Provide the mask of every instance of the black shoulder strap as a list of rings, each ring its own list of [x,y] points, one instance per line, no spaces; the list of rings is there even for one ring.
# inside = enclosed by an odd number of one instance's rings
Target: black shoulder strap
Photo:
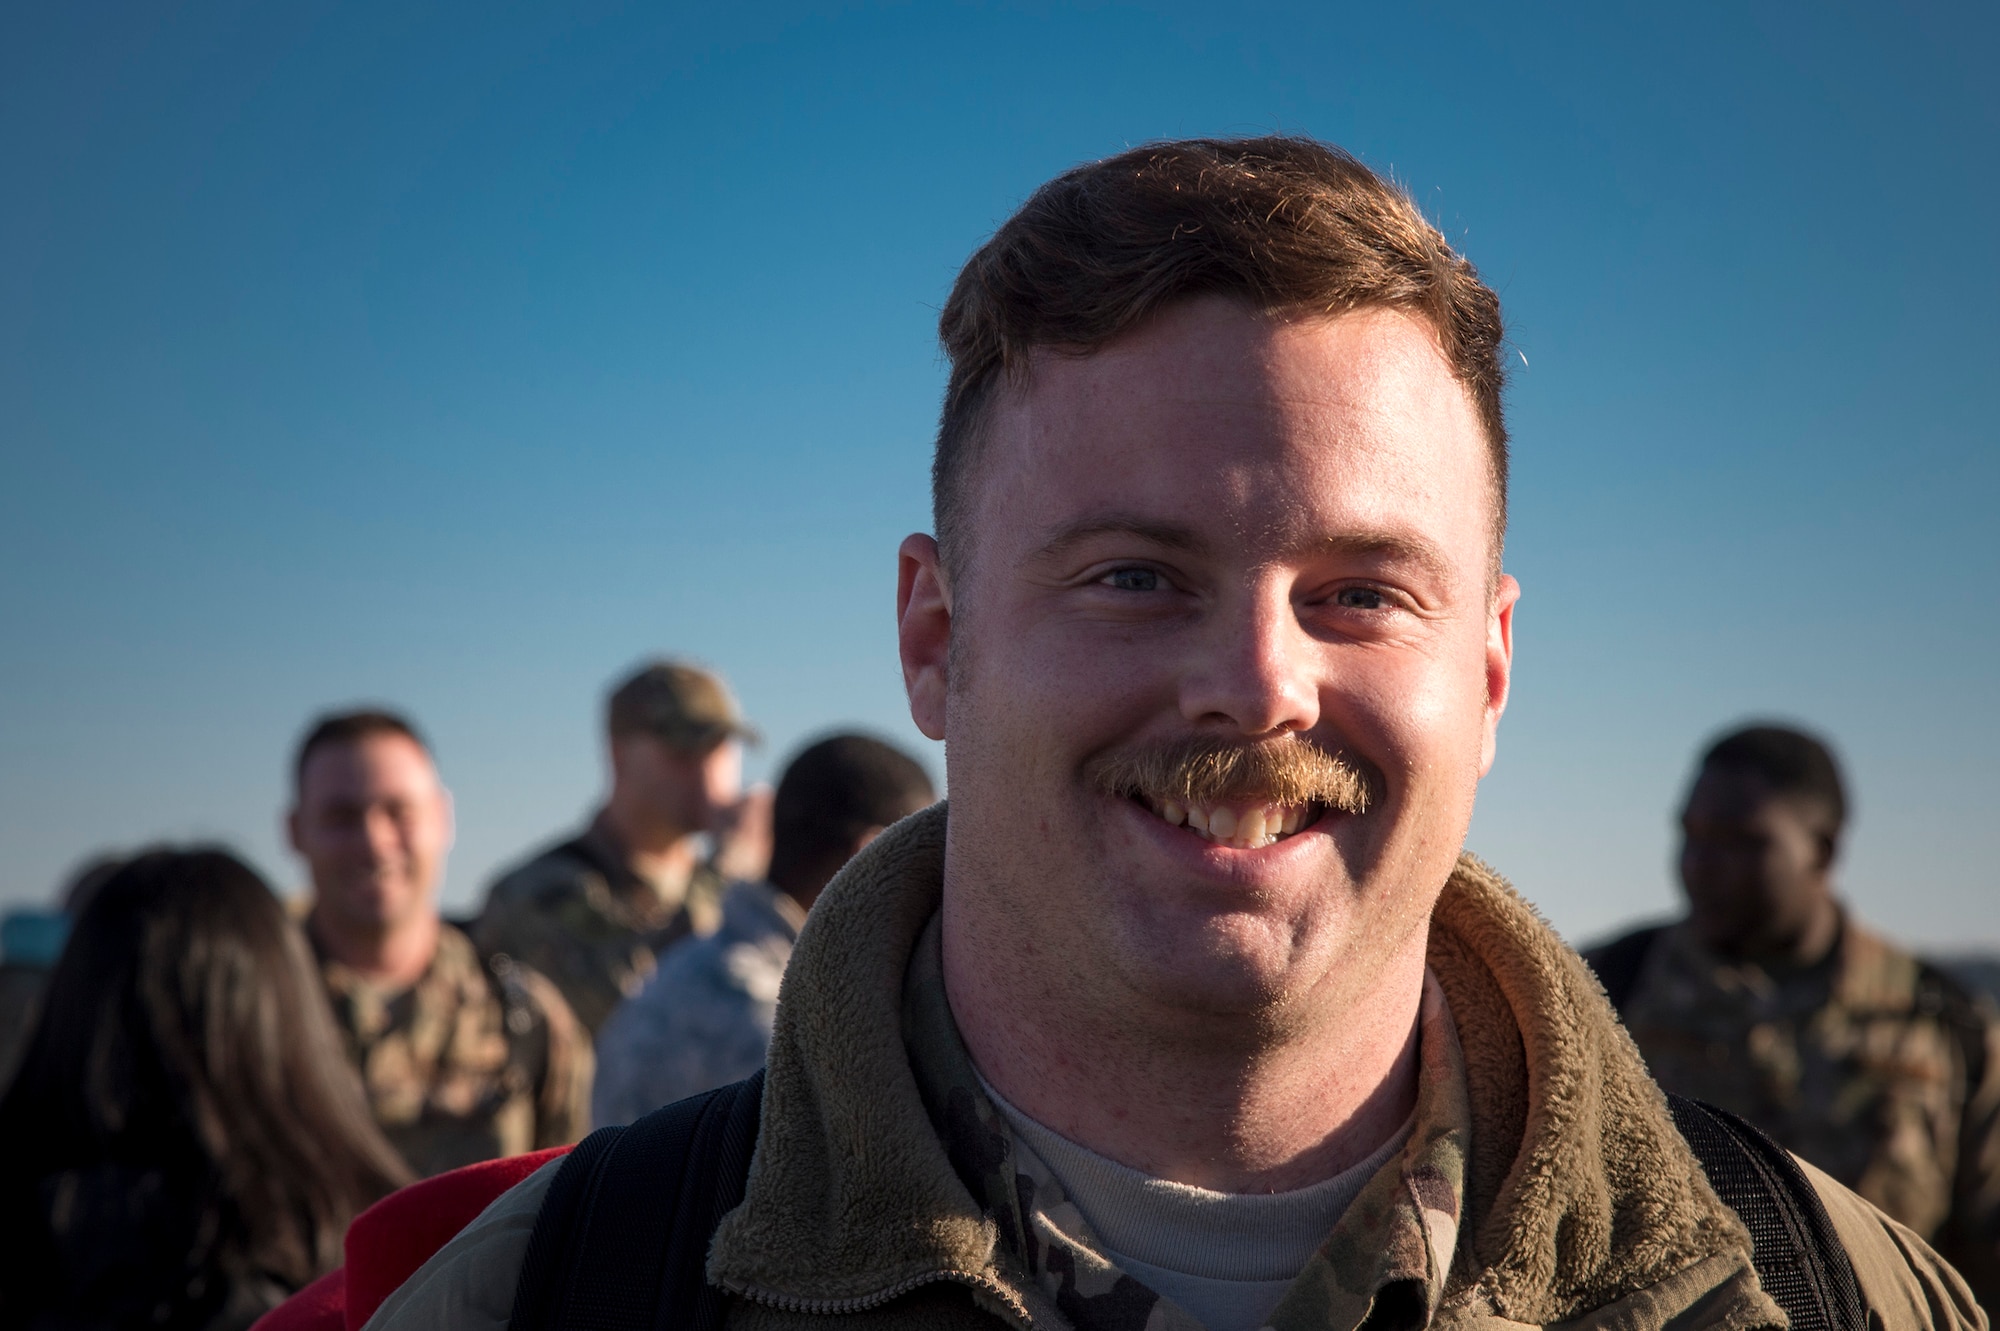
[[[570,1153],[549,1188],[526,1251],[513,1304],[511,1331],[680,1331],[721,1331],[727,1296],[704,1280],[709,1241],[723,1216],[742,1201],[759,1124],[764,1073],[760,1070],[749,1079],[666,1106],[623,1128],[599,1128]]]
[[[1753,1262],[1763,1288],[1789,1316],[1792,1331],[1866,1331],[1867,1319],[1853,1265],[1809,1179],[1786,1151],[1748,1122],[1715,1106],[1669,1094],[1668,1101],[1676,1126],[1695,1153],[1718,1197],[1741,1217],[1754,1242]]]
[[[1638,930],[1585,953],[1585,958],[1596,973],[1614,1008],[1622,1014],[1634,991],[1643,964],[1653,945],[1664,931],[1663,925]]]
[[[510,1052],[510,1061],[521,1070],[532,1095],[539,1099],[547,1075],[550,1050],[550,1034],[547,1016],[522,980],[517,963],[504,951],[482,956],[490,987],[501,1008],[504,1033]]]
[[[1987,1071],[1987,1020],[1971,991],[1954,976],[1930,962],[1919,960],[1915,1002],[1919,1010],[1936,1017],[1945,1027],[1958,1047],[1965,1071],[1966,1098],[1970,1100],[1985,1082]]]

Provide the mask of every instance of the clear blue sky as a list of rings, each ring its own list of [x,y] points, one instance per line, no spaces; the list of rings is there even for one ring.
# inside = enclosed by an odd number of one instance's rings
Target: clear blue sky
[[[1516,345],[1513,569],[1523,581],[1517,693],[1470,840],[1575,937],[1672,905],[1670,817],[1692,753],[1713,728],[1751,714],[1797,718],[1829,731],[1849,762],[1859,810],[1844,881],[1866,915],[1922,944],[2000,944],[2000,889],[1985,836],[2000,805],[2000,463],[1994,421],[1999,21],[1993,6],[990,5],[148,5],[78,2],[5,8],[0,52],[0,900],[39,900],[89,850],[195,836],[226,838],[289,886],[298,875],[276,836],[289,748],[314,710],[365,699],[405,706],[432,732],[462,820],[446,898],[470,906],[491,868],[587,812],[601,785],[596,715],[604,683],[649,652],[689,652],[721,666],[771,736],[762,772],[813,730],[854,722],[922,747],[904,712],[891,634],[895,542],[926,523],[925,465],[942,374],[933,320],[958,263],[1039,181],[1070,164],[1158,136],[1288,130],[1334,139],[1397,177],[1502,292]]]

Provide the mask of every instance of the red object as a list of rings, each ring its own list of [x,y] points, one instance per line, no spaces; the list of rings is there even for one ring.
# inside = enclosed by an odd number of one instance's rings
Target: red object
[[[345,1265],[316,1280],[260,1319],[251,1331],[358,1331],[392,1292],[504,1192],[571,1148],[557,1147],[538,1152],[477,1163],[404,1187],[378,1202],[353,1220],[344,1241]]]

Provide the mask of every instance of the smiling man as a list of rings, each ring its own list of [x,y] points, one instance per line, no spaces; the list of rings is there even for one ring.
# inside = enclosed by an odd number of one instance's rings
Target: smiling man
[[[554,985],[529,968],[500,955],[482,956],[463,932],[440,918],[437,897],[453,832],[452,804],[427,746],[410,722],[395,713],[371,709],[323,715],[306,734],[295,755],[295,802],[286,820],[289,841],[311,871],[312,902],[305,926],[350,1057],[360,1071],[374,1114],[390,1141],[419,1174],[433,1174],[479,1161],[574,1141],[586,1128],[593,1061],[590,1043]]]
[[[761,1106],[753,1169],[711,1164],[727,1214],[704,1223],[705,1194],[652,1160],[672,1108],[527,1180],[445,1248],[382,1308],[378,1327],[549,1325],[629,1294],[667,1325],[694,1324],[671,1245],[616,1246],[647,1211],[675,1210],[694,1228],[704,1310],[734,1328],[1073,1327],[1086,1331],[1555,1324],[1640,1330],[1785,1326],[1754,1272],[1749,1235],[1711,1190],[1590,974],[1503,881],[1460,851],[1509,691],[1517,586],[1500,571],[1506,488],[1498,300],[1401,193],[1340,151],[1299,138],[1157,144],[1076,169],[1043,187],[971,258],[945,307],[940,332],[951,366],[933,471],[936,534],[903,542],[896,609],[911,715],[946,748],[950,800],[878,837],[827,889],[800,937],[779,1004],[766,1079],[705,1102],[733,1124]],[[1882,1328],[1978,1322],[1955,1275],[1865,1205],[1831,1184],[1825,1192]],[[654,1200],[623,1211],[602,1199],[637,1186]]]

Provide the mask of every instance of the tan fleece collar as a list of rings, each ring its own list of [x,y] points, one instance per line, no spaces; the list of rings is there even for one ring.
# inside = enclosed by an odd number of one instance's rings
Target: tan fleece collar
[[[1726,1270],[1748,1268],[1749,1242],[1737,1219],[1714,1197],[1588,969],[1496,874],[1466,855],[1449,880],[1434,915],[1429,959],[1457,1020],[1472,1105],[1473,1149],[1465,1183],[1467,1204],[1451,1284],[1510,1320],[1546,1324],[1578,1315],[1650,1286],[1707,1258]],[[719,1227],[708,1260],[712,1281],[760,1302],[801,1312],[860,1311],[934,1280],[970,1285],[985,1306],[1021,1322],[1044,1322],[1044,1309],[1010,1272],[995,1225],[961,1182],[926,1112],[905,1049],[901,1021],[903,979],[920,932],[940,904],[946,809],[940,804],[885,832],[835,879],[813,909],[785,977],[769,1058],[762,1129],[745,1201]],[[1736,1313],[1703,1321],[1739,1326],[1782,1321],[1767,1298],[1738,1284]]]

